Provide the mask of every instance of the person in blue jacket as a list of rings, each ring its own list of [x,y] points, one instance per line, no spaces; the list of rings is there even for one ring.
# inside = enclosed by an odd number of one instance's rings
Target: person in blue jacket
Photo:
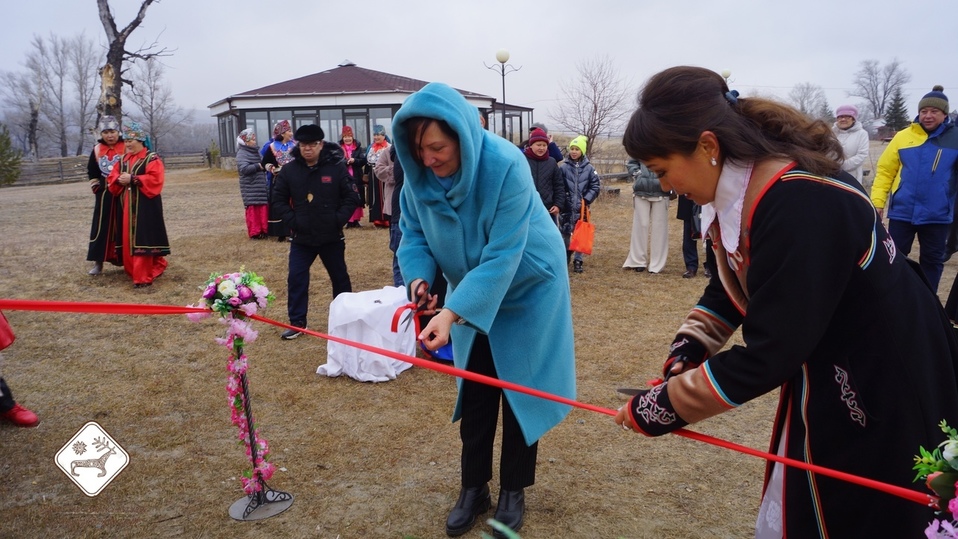
[[[421,331],[419,338],[430,351],[441,347],[452,336],[455,367],[570,398],[575,396],[574,344],[569,283],[562,238],[535,189],[527,162],[511,143],[482,128],[478,111],[458,91],[442,83],[431,83],[405,100],[393,121],[398,156],[406,176],[400,199],[402,239],[397,254],[410,297],[431,312],[436,300],[431,282],[438,268],[449,282],[444,306]],[[491,505],[488,483],[492,479],[493,447],[501,400],[503,412],[502,445],[499,473],[500,490],[495,518],[515,531],[521,527],[524,514],[524,489],[534,484],[538,440],[567,415],[571,407],[520,393],[461,379],[453,420],[461,420],[461,493],[445,524],[447,536],[464,535]]]
[[[877,173],[871,191],[871,200],[880,213],[889,219],[888,230],[900,252],[908,257],[916,235],[920,244],[919,263],[933,291],[937,291],[947,254],[946,245],[954,216],[958,177],[958,133],[948,115],[949,104],[941,86],[936,86],[919,101],[919,114],[910,126],[898,132],[890,142],[877,163]]]

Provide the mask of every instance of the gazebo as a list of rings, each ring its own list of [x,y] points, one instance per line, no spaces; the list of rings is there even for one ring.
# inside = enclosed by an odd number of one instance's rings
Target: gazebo
[[[392,118],[406,97],[422,88],[428,82],[363,68],[346,59],[335,68],[229,96],[208,106],[212,115],[217,118],[219,145],[224,155],[235,155],[235,140],[239,131],[249,127],[254,129],[258,140],[265,143],[272,134],[272,125],[283,119],[290,120],[293,130],[305,124],[316,124],[322,127],[329,140],[337,141],[344,125],[351,126],[357,139],[367,146],[371,140],[372,125],[382,124],[390,137]],[[531,125],[533,108],[498,103],[492,96],[459,89],[465,98],[477,107],[489,126],[497,132],[501,132],[501,120],[505,109],[506,136],[516,144],[525,136],[525,126]]]

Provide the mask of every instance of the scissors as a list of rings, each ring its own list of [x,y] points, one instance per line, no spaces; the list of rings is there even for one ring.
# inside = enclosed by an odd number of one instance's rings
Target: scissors
[[[671,369],[676,365],[680,366],[679,373],[683,370],[685,365],[688,361],[686,356],[680,355],[675,357],[664,374],[663,378],[651,380],[648,383],[652,386],[658,385],[668,380],[676,374]],[[646,390],[635,388],[618,388],[616,391],[621,394],[631,396],[637,395]]]
[[[402,322],[404,331],[408,328],[414,317],[418,317],[423,311],[427,310],[428,306],[428,302],[423,302],[414,309],[410,307],[410,311],[405,317]]]

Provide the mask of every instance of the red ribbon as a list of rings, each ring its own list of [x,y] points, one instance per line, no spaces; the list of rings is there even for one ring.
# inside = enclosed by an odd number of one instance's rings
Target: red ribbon
[[[467,371],[450,366],[349,340],[282,323],[254,314],[250,318],[279,327],[298,330],[304,333],[409,363],[413,365],[461,378],[526,394],[614,417],[618,411],[584,403],[503,380]],[[679,428],[673,434],[790,466],[884,492],[930,507],[936,498],[924,493],[781,456],[768,453],[703,434]],[[97,313],[102,314],[181,314],[210,311],[204,308],[151,305],[0,299],[0,309],[57,312]],[[416,309],[416,304],[409,304],[399,308],[393,318],[393,327],[397,325],[400,314],[408,308]]]
[[[404,311],[408,310],[413,311],[409,314],[414,320],[416,336],[417,338],[421,330],[417,303],[410,302],[401,306],[396,310],[392,319],[391,330],[393,333],[397,333],[400,316]]]

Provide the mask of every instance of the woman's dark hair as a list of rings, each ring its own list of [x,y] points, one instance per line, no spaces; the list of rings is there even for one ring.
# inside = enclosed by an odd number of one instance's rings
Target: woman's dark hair
[[[417,116],[408,119],[403,123],[407,136],[411,139],[407,141],[408,146],[411,150],[412,156],[417,165],[424,166],[421,155],[421,143],[422,137],[425,131],[430,125],[435,123],[443,134],[459,143],[459,135],[446,121],[432,118]],[[414,138],[418,140],[410,140]]]
[[[672,154],[692,155],[704,130],[715,133],[723,156],[737,161],[757,160],[772,156],[796,160],[799,168],[815,174],[833,174],[839,171],[842,148],[829,126],[821,120],[813,120],[789,106],[764,98],[740,98],[730,93],[725,81],[719,74],[700,67],[679,66],[667,69],[653,76],[640,93],[638,107],[631,117],[623,138],[623,144],[629,156],[641,160],[666,157]]]

